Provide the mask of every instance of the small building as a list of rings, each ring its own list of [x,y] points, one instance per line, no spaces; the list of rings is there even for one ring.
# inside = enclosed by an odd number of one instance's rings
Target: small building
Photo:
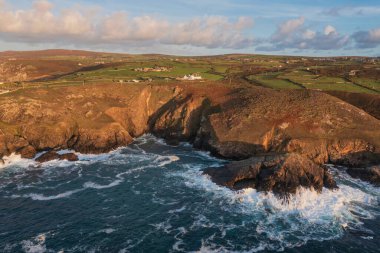
[[[184,80],[189,81],[202,80],[202,77],[198,74],[190,74],[188,75],[183,76],[185,77],[179,78],[177,79],[179,80]]]
[[[349,72],[349,76],[356,76],[357,72],[359,72],[359,70],[352,70]]]

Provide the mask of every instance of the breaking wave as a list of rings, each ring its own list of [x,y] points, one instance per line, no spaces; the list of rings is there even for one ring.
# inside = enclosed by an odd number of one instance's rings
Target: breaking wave
[[[8,157],[0,173],[0,219],[12,213],[14,224],[5,220],[0,220],[4,226],[0,228],[0,252],[45,252],[106,251],[113,252],[150,251],[159,245],[158,251],[187,252],[256,252],[268,250],[283,251],[300,246],[300,252],[308,252],[309,242],[339,242],[340,238],[349,236],[350,247],[360,250],[362,242],[355,244],[358,239],[375,246],[379,231],[374,227],[368,226],[368,222],[379,224],[379,211],[380,189],[350,177],[341,169],[329,166],[340,188],[333,191],[325,189],[320,194],[312,190],[302,189],[285,201],[270,193],[265,193],[250,189],[235,192],[215,184],[206,176],[201,174],[203,168],[220,166],[226,162],[212,157],[208,153],[194,150],[188,144],[172,147],[147,134],[128,147],[120,148],[106,154],[96,155],[78,154],[80,161],[70,162],[57,160],[42,164],[13,155]],[[59,152],[72,152],[68,150]]]

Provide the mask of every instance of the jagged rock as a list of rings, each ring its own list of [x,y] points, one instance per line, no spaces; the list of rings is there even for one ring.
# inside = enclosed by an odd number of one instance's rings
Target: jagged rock
[[[358,178],[364,181],[370,182],[376,186],[380,186],[380,166],[372,166],[374,167],[364,168],[351,168],[347,169],[347,173],[354,178]]]
[[[254,188],[260,191],[272,191],[277,194],[283,195],[289,193],[295,193],[298,187],[313,188],[318,191],[321,191],[323,186],[330,189],[338,188],[331,175],[326,168],[316,164],[306,157],[298,154],[286,154],[284,155],[270,155],[253,157],[249,159],[231,163],[221,168],[209,168],[204,170],[204,174],[209,175],[214,182],[220,185],[236,190],[247,188]]]
[[[42,163],[54,160],[63,160],[74,161],[78,161],[78,157],[76,154],[72,153],[66,153],[61,155],[56,152],[57,151],[48,151],[37,158],[34,160],[40,163]]]
[[[53,151],[48,151],[50,152],[47,152],[43,154],[34,160],[40,163],[42,163],[54,160],[58,160],[60,156],[59,155],[57,152]]]
[[[116,123],[112,123],[103,127],[102,129],[80,129],[78,138],[76,142],[73,146],[74,149],[82,153],[99,153],[108,152],[116,148],[121,146],[125,146],[131,143],[133,139],[129,134],[120,124]]]

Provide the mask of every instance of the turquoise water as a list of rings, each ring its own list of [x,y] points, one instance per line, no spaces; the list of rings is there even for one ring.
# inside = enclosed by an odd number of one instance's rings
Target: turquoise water
[[[258,193],[251,189],[240,192],[234,192],[214,184],[206,177],[201,174],[201,169],[211,166],[219,166],[226,162],[211,157],[206,153],[194,150],[188,144],[172,147],[151,136],[144,136],[128,147],[119,149],[104,155],[80,155],[80,160],[76,163],[53,161],[39,167],[34,162],[14,156],[9,158],[9,164],[0,170],[0,252],[274,252],[278,251],[293,252],[380,252],[380,190],[362,182],[350,178],[343,172],[331,167],[341,189],[333,192],[326,190],[321,194],[302,189],[287,204],[270,194]]]

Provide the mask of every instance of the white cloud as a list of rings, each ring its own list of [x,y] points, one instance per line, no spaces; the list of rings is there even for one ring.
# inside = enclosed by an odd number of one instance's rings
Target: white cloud
[[[58,35],[65,36],[77,36],[81,37],[86,33],[91,33],[91,24],[87,18],[77,11],[73,10],[63,10],[60,15],[56,16],[53,12],[53,5],[49,2],[45,0],[34,1],[32,9],[26,10],[0,10],[0,32],[5,33],[9,37],[15,37],[28,38],[32,40],[38,39],[51,38]]]
[[[309,29],[308,29],[304,31],[302,35],[302,39],[303,38],[306,40],[310,40],[315,38],[316,34],[316,32]]]
[[[302,17],[295,19],[291,19],[279,24],[277,29],[275,33],[271,36],[270,46],[256,48],[259,50],[266,51],[275,51],[287,49],[305,49],[324,50],[339,49],[344,47],[350,42],[350,37],[346,35],[341,35],[337,32],[336,28],[330,25],[326,26],[323,31],[316,31],[309,29],[305,26],[305,19]]]
[[[289,36],[303,26],[305,20],[304,17],[300,17],[296,19],[291,19],[284,22],[279,25],[277,30],[273,37],[274,40],[280,40],[284,38]]]
[[[357,32],[352,36],[356,43],[358,48],[374,48],[380,46],[380,27],[367,31],[361,31]]]
[[[97,44],[111,43],[116,44],[141,43],[147,44],[167,44],[188,45],[212,48],[246,48],[252,46],[253,40],[249,35],[254,23],[250,17],[240,17],[234,22],[223,16],[212,16],[193,19],[177,23],[172,23],[167,20],[146,15],[130,17],[126,12],[117,12],[104,17],[98,17],[84,13],[83,9],[77,7],[56,12],[52,3],[47,0],[38,0],[33,2],[32,8],[26,10],[0,9],[0,34],[3,39],[10,41],[18,41],[39,43],[44,42],[57,42]]]
[[[335,27],[331,26],[332,25],[327,25],[324,30],[324,34],[327,36],[331,34],[335,34],[337,33]]]

